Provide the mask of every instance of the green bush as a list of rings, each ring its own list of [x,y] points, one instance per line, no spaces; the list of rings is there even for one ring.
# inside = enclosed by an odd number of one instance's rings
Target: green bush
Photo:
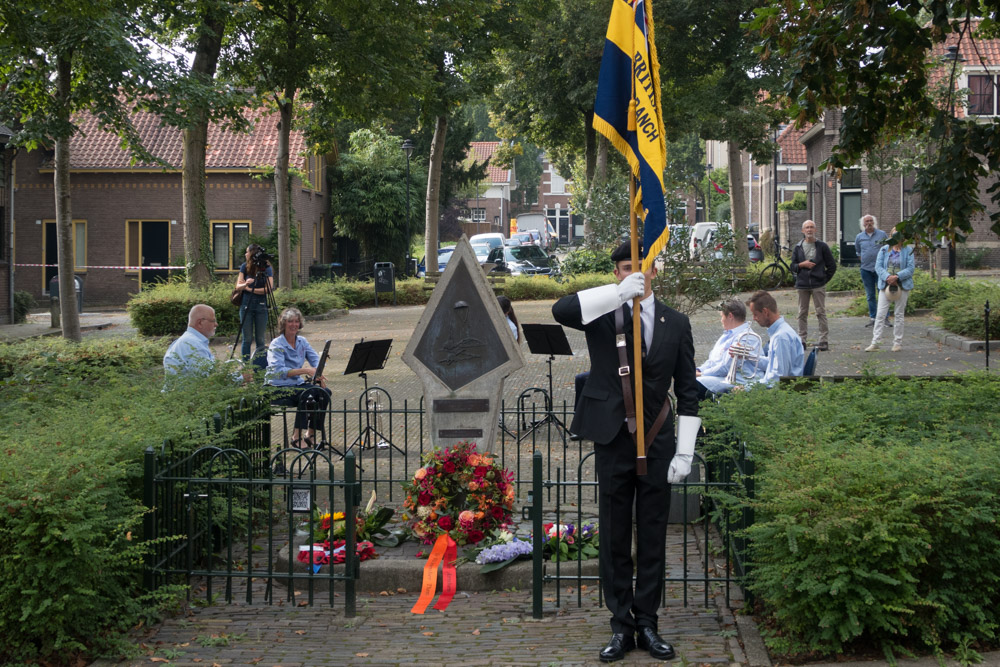
[[[960,268],[974,270],[983,268],[984,262],[990,251],[989,248],[971,248],[962,246],[956,249],[956,257],[957,263]]]
[[[973,283],[967,293],[952,295],[938,304],[936,314],[940,316],[944,328],[954,333],[978,340],[985,340],[985,303],[989,301],[991,308],[989,324],[991,341],[1000,339],[1000,285],[984,283]]]
[[[826,286],[826,292],[853,291],[864,291],[864,285],[861,278],[860,269],[856,267],[850,267],[838,266],[837,270],[834,276]]]
[[[614,282],[613,274],[609,273],[604,274],[596,273],[580,273],[564,279],[560,282],[546,276],[520,276],[506,279],[504,286],[504,294],[513,301],[557,299],[582,290]]]
[[[941,302],[952,297],[958,297],[969,294],[982,281],[973,281],[963,278],[934,280],[928,272],[919,269],[914,272],[914,288],[908,296],[907,307],[908,312],[917,309],[936,309]],[[849,315],[866,316],[868,311],[866,298],[862,292],[851,304],[845,312]]]
[[[36,306],[35,300],[29,292],[17,290],[14,293],[14,323],[22,323],[26,321],[27,316],[31,309]]]
[[[807,198],[805,192],[795,192],[792,200],[788,201],[779,202],[777,207],[779,211],[800,210],[806,210],[807,206]]]
[[[5,426],[0,442],[0,572],[0,664],[23,663],[65,664],[123,649],[125,632],[153,614],[160,595],[146,596],[141,589],[142,559],[148,546],[142,542],[141,519],[146,510],[141,503],[142,451],[149,446],[158,448],[167,437],[195,446],[210,442],[202,420],[253,391],[239,388],[222,372],[186,388],[185,392],[162,393],[163,373],[160,364],[166,343],[159,341],[96,340],[74,346],[61,339],[46,339],[0,346],[0,366],[5,376],[0,384],[0,402],[4,407]]]
[[[780,653],[817,652],[831,655],[878,645],[889,655],[900,650],[936,651],[971,642],[996,642],[1000,618],[1000,478],[995,474],[1000,458],[996,443],[1000,425],[1000,413],[987,408],[1000,402],[1000,378],[972,372],[955,381],[886,378],[812,385],[808,393],[786,389],[744,392],[729,396],[702,411],[709,433],[723,434],[733,429],[750,445],[755,461],[756,499],[737,503],[755,509],[755,524],[746,532],[751,541],[749,588],[758,599],[769,646]],[[710,449],[727,442],[718,435]]]
[[[205,289],[195,289],[181,281],[170,281],[141,292],[130,299],[127,308],[133,325],[143,336],[175,336],[185,332],[189,309],[200,302],[215,308],[218,323],[217,336],[235,335],[239,325],[239,309],[230,303],[229,299],[234,284],[217,282]],[[279,311],[290,306],[298,307],[306,317],[345,307],[345,302],[331,287],[332,283],[320,281],[292,290],[279,289],[274,292],[275,300]]]
[[[597,251],[583,247],[574,250],[567,254],[560,266],[563,275],[575,275],[585,273],[596,273],[611,274],[615,267],[609,251]]]

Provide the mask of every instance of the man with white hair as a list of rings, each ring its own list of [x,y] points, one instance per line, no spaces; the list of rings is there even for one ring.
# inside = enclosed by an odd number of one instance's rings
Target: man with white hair
[[[216,360],[210,348],[209,343],[217,328],[217,322],[214,309],[206,304],[197,304],[190,309],[187,329],[168,349],[163,359],[165,374],[167,378],[182,376],[207,376],[214,367]]]
[[[861,230],[855,239],[855,251],[860,260],[860,273],[865,288],[869,315],[869,322],[866,327],[874,326],[877,308],[877,284],[878,280],[875,268],[875,264],[879,249],[884,244],[888,237],[884,231],[877,228],[878,222],[875,216],[871,214],[866,214],[860,220]]]
[[[819,326],[819,340],[816,346],[819,350],[828,350],[828,323],[825,307],[825,286],[835,274],[836,264],[829,246],[816,237],[817,227],[813,220],[806,220],[802,226],[803,239],[793,249],[790,268],[796,277],[795,286],[798,297],[798,332],[804,347],[807,342],[807,322],[810,298],[814,305]]]

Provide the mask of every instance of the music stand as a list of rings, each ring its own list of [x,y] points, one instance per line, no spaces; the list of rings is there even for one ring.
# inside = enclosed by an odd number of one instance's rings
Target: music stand
[[[364,382],[365,418],[365,426],[361,431],[358,436],[344,452],[348,452],[357,445],[362,450],[375,447],[372,441],[372,433],[379,439],[375,442],[386,444],[403,454],[402,450],[392,443],[390,439],[376,429],[371,422],[371,411],[368,407],[368,389],[367,372],[384,368],[393,339],[386,339],[366,341],[362,339],[352,350],[344,375],[358,373]]]
[[[545,354],[550,356],[547,360],[548,368],[548,385],[546,413],[542,419],[535,421],[525,434],[521,435],[520,439],[524,439],[535,430],[546,423],[553,423],[565,432],[569,433],[568,427],[554,414],[552,363],[556,355],[572,356],[573,352],[562,325],[556,324],[522,324],[522,330],[528,343],[529,351],[534,354]]]

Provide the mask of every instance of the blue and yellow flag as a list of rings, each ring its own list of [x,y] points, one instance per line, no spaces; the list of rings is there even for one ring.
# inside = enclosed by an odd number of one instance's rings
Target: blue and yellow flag
[[[638,184],[636,200],[632,204],[644,224],[643,247],[646,251],[641,270],[648,270],[656,256],[665,247],[669,237],[665,210],[663,175],[666,157],[666,148],[660,100],[659,65],[653,40],[653,26],[650,0],[615,0],[606,36],[595,103],[594,128],[603,135],[627,158]]]

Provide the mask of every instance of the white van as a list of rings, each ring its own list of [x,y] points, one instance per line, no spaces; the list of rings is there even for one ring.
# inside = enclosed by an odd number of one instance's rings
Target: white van
[[[709,222],[700,222],[694,224],[691,229],[689,244],[689,252],[691,259],[698,260],[704,258],[702,254],[708,243],[711,234],[721,225],[729,226],[729,223]]]
[[[518,232],[529,231],[538,231],[541,241],[540,245],[542,249],[548,252],[554,251],[558,243],[558,238],[552,225],[543,214],[533,213],[517,215],[516,221]]]

